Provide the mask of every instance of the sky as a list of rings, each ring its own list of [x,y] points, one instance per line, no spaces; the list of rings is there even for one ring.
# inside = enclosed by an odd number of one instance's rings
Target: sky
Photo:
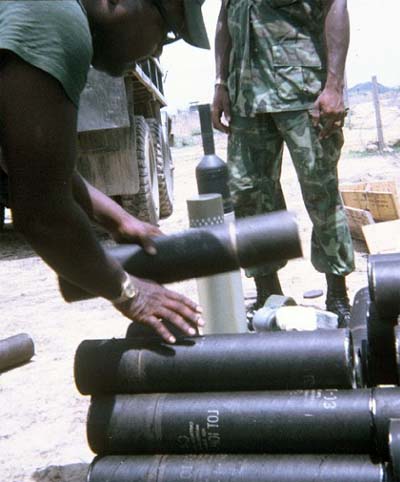
[[[346,68],[347,83],[350,88],[359,83],[369,81],[374,74],[380,83],[387,86],[400,86],[400,0],[348,0],[348,6],[350,18],[351,36]],[[180,41],[165,48],[161,60],[166,78],[165,85],[165,91],[170,111],[186,107],[191,102],[211,102],[213,93],[213,85],[215,76],[214,59],[214,52],[196,49]],[[203,13],[211,45],[214,41],[215,26],[220,6],[220,0],[206,0],[203,6]]]

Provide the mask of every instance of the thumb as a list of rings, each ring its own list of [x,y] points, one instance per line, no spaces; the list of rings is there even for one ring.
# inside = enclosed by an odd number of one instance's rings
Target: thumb
[[[152,238],[151,238],[147,236],[140,236],[140,243],[146,253],[150,255],[154,255],[157,254],[157,250]]]
[[[313,127],[318,127],[320,120],[320,105],[318,101],[316,102],[315,102],[313,106],[310,110],[310,114],[312,121]]]
[[[225,97],[224,102],[223,108],[225,117],[228,123],[232,122],[231,121],[231,108],[230,101],[228,96]]]

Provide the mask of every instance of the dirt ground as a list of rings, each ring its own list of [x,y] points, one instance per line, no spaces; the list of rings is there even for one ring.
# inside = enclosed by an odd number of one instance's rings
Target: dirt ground
[[[85,426],[89,399],[80,395],[75,388],[73,376],[74,354],[80,342],[85,339],[119,337],[124,336],[128,322],[104,300],[93,300],[67,305],[60,296],[55,275],[31,250],[8,225],[5,233],[0,236],[0,302],[1,312],[0,339],[24,332],[31,336],[35,345],[35,355],[30,363],[3,373],[0,377],[0,482],[84,482],[89,464],[94,456],[86,443]],[[282,285],[286,294],[294,297],[299,304],[304,304],[303,291],[325,287],[323,275],[316,273],[309,262],[309,242],[311,226],[303,206],[294,170],[286,154],[283,172],[283,185],[289,209],[296,213],[305,258],[290,261],[281,272]],[[197,145],[174,149],[175,169],[175,212],[170,218],[162,222],[161,227],[168,234],[188,227],[186,199],[196,193],[195,168],[202,155],[202,148]],[[348,182],[382,179],[393,179],[400,182],[400,156],[393,153],[384,156],[370,155],[351,155],[346,148],[339,167],[341,181]],[[367,284],[366,271],[366,246],[359,242],[356,247],[356,271],[349,276],[349,294],[352,299],[356,291]],[[170,286],[194,298],[197,294],[195,280]],[[255,293],[251,280],[243,278],[245,295],[250,296]],[[219,137],[216,150],[222,158],[226,158],[225,141]],[[316,307],[324,308],[324,296],[312,301]],[[354,134],[347,132],[349,139]]]

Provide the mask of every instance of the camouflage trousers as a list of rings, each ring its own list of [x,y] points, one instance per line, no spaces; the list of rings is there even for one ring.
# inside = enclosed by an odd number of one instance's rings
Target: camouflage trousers
[[[328,139],[320,140],[318,136],[318,130],[312,126],[309,111],[302,111],[259,114],[252,118],[233,116],[231,122],[231,132],[228,143],[228,164],[230,175],[230,187],[237,217],[241,217],[287,209],[280,182],[283,147],[285,143],[289,151],[296,171],[305,205],[313,225],[311,244],[311,261],[316,270],[323,273],[333,273],[339,275],[346,275],[354,270],[354,256],[351,238],[346,217],[338,187],[337,165],[343,143],[343,134],[341,130],[335,131]],[[266,275],[274,272],[284,266],[287,262],[276,262],[246,270],[246,276]]]

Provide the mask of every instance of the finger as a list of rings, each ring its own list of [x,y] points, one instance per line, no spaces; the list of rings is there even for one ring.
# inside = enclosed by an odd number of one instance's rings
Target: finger
[[[336,120],[333,124],[335,128],[342,128],[344,125],[344,121],[345,121],[344,117],[340,117],[342,118]]]
[[[164,234],[159,228],[158,226],[152,225],[149,224],[147,230],[147,235],[156,237],[157,236],[163,236]]]
[[[329,137],[335,129],[334,124],[335,120],[333,119],[326,119],[324,123],[319,136],[321,139],[325,139]]]
[[[211,114],[212,122],[213,125],[216,129],[216,126],[219,122],[219,120],[221,116],[221,109],[217,107],[215,106],[217,105],[213,105]]]
[[[313,107],[309,110],[309,111],[311,118],[313,127],[318,127],[318,126],[320,122],[320,115],[321,117],[319,103],[314,103]]]
[[[313,127],[316,128],[319,126],[320,122],[320,115],[319,111],[311,110],[310,112],[311,120]]]
[[[166,301],[160,311],[156,314],[161,317],[165,317],[167,316],[162,310],[168,310],[168,318],[170,321],[177,322],[179,327],[187,331],[187,327],[192,328],[196,328],[205,326],[205,322],[201,315],[201,313],[193,310],[185,305],[173,300]],[[189,334],[194,335],[191,331]]]
[[[228,127],[230,126],[231,118],[231,109],[229,97],[227,96],[224,101],[223,104],[223,109],[225,117],[228,123]]]
[[[226,134],[229,134],[230,133],[230,129],[228,125],[222,122],[220,124],[220,128],[219,130]]]
[[[194,326],[187,321],[181,314],[165,307],[163,307],[157,312],[157,316],[162,319],[168,320],[169,321],[185,334],[189,336],[195,336],[198,332],[197,325]]]
[[[147,254],[153,255],[157,254],[157,250],[153,240],[150,238],[146,236],[141,236],[140,239],[140,243]]]
[[[321,122],[324,128],[324,136],[328,136],[338,129],[342,128],[344,126],[345,116],[345,112],[341,112],[337,113],[327,113],[321,114]]]
[[[162,322],[162,320],[153,316],[152,316],[141,322],[148,325],[167,343],[172,344],[176,343],[176,339],[172,334]]]
[[[181,305],[186,307],[190,309],[190,312],[193,312],[198,315],[203,312],[201,306],[196,303],[189,298],[179,293],[169,290],[165,288],[166,293],[169,299],[169,306],[173,306],[175,307]]]
[[[224,125],[221,120],[222,116],[222,111],[220,110],[217,112],[213,113],[212,121],[213,123],[213,127],[221,132],[226,133],[228,132],[228,130],[227,126]]]

